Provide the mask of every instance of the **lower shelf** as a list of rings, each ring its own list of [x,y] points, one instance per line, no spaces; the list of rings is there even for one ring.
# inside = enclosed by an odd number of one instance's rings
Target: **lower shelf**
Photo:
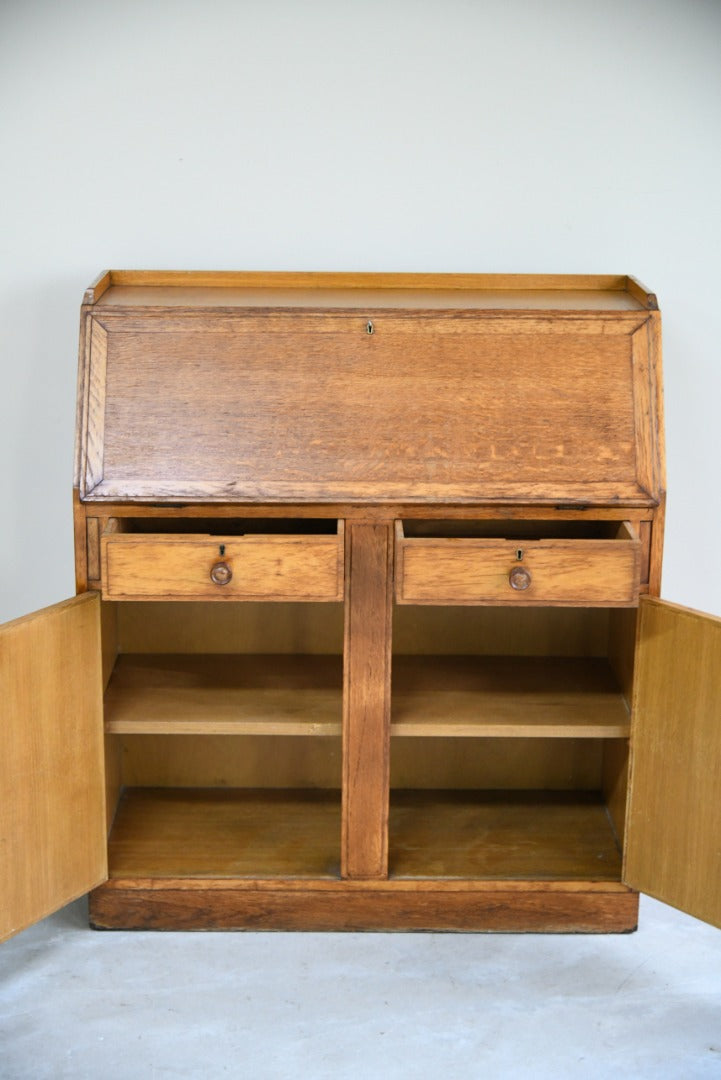
[[[128,788],[121,798],[110,835],[108,853],[110,877],[152,878],[203,877],[225,878],[331,878],[339,876],[341,811],[339,792],[279,790]]]
[[[396,878],[426,878],[621,881],[621,853],[602,797],[590,792],[503,791],[479,792],[400,791],[392,794],[389,833],[389,874]]]
[[[120,804],[109,842],[110,880],[90,895],[91,924],[98,928],[159,929],[412,930],[537,932],[626,932],[636,928],[638,896],[620,883],[620,857],[601,801],[589,793],[507,792],[395,792],[390,813],[391,878],[375,881],[339,879],[340,801],[338,792],[317,791],[139,788],[126,790]]]
[[[312,879],[338,878],[341,822],[340,793],[314,790],[129,788],[123,793],[109,838],[110,877],[166,878],[201,877]],[[621,881],[621,854],[601,797],[589,792],[480,792],[399,791],[392,794],[389,827],[389,872],[393,878]]]

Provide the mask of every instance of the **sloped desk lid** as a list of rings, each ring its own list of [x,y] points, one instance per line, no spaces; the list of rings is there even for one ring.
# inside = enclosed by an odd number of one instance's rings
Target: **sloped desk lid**
[[[648,505],[655,503],[663,486],[655,299],[629,278],[603,278],[392,275],[187,275],[111,272],[88,292],[83,306],[76,485],[86,501],[358,503],[472,503],[492,501]]]

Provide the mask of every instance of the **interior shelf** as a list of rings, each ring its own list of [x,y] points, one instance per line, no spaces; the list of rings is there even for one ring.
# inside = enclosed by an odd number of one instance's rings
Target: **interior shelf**
[[[342,659],[337,656],[211,654],[168,654],[119,656],[105,696],[105,730],[114,734],[187,734],[340,735],[342,712]]]
[[[628,706],[609,664],[605,659],[582,658],[445,656],[397,656],[393,661],[392,736],[464,736],[625,738],[630,734],[630,715]]]
[[[396,791],[391,796],[389,835],[390,875],[395,878],[521,879],[554,880],[621,881],[621,855],[616,836],[601,796],[591,792],[503,791],[480,792]]]
[[[112,878],[234,877],[255,878],[337,878],[339,874],[340,840],[340,792],[320,790],[127,788],[122,795],[109,840],[109,873]]]
[[[105,731],[116,734],[191,734],[340,735],[342,714],[342,659],[337,656],[214,654],[131,654],[119,656],[105,698]],[[596,738],[626,738],[630,730],[629,708],[607,660],[591,658],[485,657],[470,656],[398,656],[393,660],[392,736],[468,736]]]

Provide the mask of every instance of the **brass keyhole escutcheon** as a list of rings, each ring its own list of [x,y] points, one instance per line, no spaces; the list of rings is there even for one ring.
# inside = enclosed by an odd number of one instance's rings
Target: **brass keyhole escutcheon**
[[[232,568],[225,562],[218,562],[211,567],[210,576],[211,580],[214,584],[222,586],[228,584],[232,578]]]
[[[509,574],[509,583],[512,588],[517,591],[525,591],[532,583],[531,575],[528,570],[520,566],[514,566]]]

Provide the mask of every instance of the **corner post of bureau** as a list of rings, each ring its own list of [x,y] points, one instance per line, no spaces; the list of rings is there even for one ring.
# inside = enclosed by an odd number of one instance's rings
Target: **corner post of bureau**
[[[393,523],[346,522],[346,572],[343,729],[343,787],[341,873],[344,878],[380,879],[387,877],[390,738],[390,693],[393,575]]]

